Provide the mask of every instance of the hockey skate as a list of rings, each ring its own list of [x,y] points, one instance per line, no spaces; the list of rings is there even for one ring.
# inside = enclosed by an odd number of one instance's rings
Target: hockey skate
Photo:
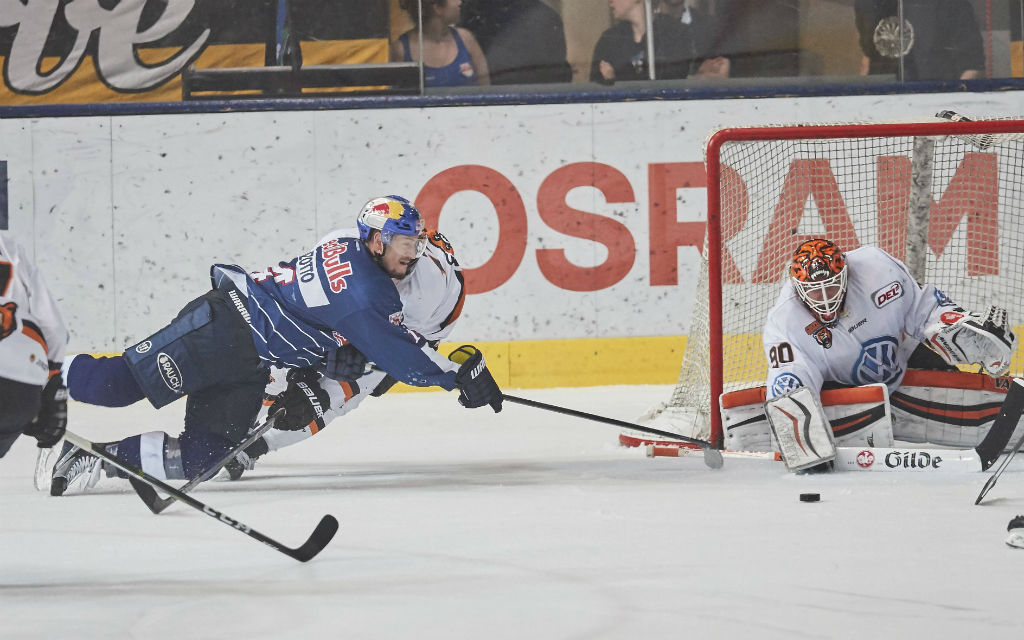
[[[100,458],[68,442],[64,442],[60,455],[54,467],[51,478],[50,491],[51,496],[62,496],[71,488],[83,492],[95,486],[101,477],[102,467],[102,462]]]

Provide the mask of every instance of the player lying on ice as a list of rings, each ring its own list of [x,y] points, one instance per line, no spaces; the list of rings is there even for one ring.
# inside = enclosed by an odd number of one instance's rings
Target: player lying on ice
[[[332,238],[305,254],[260,271],[248,272],[235,265],[214,265],[211,270],[213,289],[185,306],[168,326],[113,358],[74,357],[65,367],[69,394],[75,400],[107,406],[125,406],[147,397],[157,409],[187,395],[184,430],[176,439],[163,432],[142,433],[108,445],[108,451],[159,479],[192,479],[244,439],[260,409],[271,366],[289,369],[348,370],[344,363],[333,362],[340,346],[347,341],[390,376],[409,385],[460,389],[459,402],[470,409],[487,405],[500,412],[502,396],[479,351],[469,347],[458,364],[437,354],[422,336],[403,325],[402,303],[393,280],[405,277],[423,254],[427,241],[421,214],[408,200],[393,195],[368,201],[359,214],[360,227],[370,228],[365,238]],[[347,395],[346,384],[317,385],[307,375],[294,376],[280,401],[290,424],[305,426],[321,416],[337,395]],[[100,479],[101,460],[66,442],[52,474],[51,495],[62,495],[71,486],[91,487]]]
[[[802,243],[794,253],[783,288],[766,321],[762,340],[769,368],[765,388],[723,394],[721,402],[728,449],[770,450],[773,434],[790,470],[815,467],[834,455],[834,445],[888,447],[894,439],[954,446],[975,445],[983,438],[1009,386],[1009,379],[991,380],[1007,372],[1016,342],[1005,309],[991,307],[981,313],[964,310],[932,284],[919,285],[901,262],[879,248],[864,246],[844,254],[832,241],[817,239]],[[980,364],[989,377],[959,372],[955,366]],[[830,387],[861,387],[830,392]],[[933,370],[921,373],[907,372],[910,368]]]
[[[393,279],[403,304],[405,326],[422,336],[434,349],[449,336],[461,314],[465,301],[464,280],[453,247],[443,235],[428,228],[426,247],[418,266],[401,279]],[[398,380],[375,367],[368,367],[365,357],[350,345],[344,345],[335,355],[333,361],[339,371],[333,377],[349,377],[347,393],[333,395],[330,409],[321,417],[305,424],[297,423],[295,414],[290,418],[278,417],[273,428],[225,466],[223,475],[236,480],[246,471],[254,468],[256,460],[267,453],[304,440],[319,432],[331,420],[351,412],[370,396],[379,397],[389,390]],[[274,368],[271,373],[272,379],[266,390],[263,409],[257,419],[257,425],[264,421],[273,402],[283,405],[280,394],[286,390],[288,371]],[[333,238],[367,238],[373,229],[360,219],[357,228],[336,230],[329,233],[320,243]],[[327,387],[334,383],[329,376],[319,379],[320,386]],[[299,374],[292,370],[292,377]]]

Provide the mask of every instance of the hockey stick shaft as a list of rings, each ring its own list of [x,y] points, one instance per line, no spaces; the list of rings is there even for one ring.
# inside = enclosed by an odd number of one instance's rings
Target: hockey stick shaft
[[[109,452],[104,448],[68,430],[65,434],[65,439],[77,446],[86,450],[127,474],[133,485],[140,482],[162,491],[172,496],[177,500],[282,553],[302,562],[306,562],[318,554],[330,541],[338,530],[338,522],[332,515],[324,515],[308,539],[298,548],[288,547],[241,522],[177,490],[158,479],[130,465]]]
[[[708,442],[674,433],[651,428],[620,420],[523,398],[510,395],[503,394],[504,400],[514,403],[612,425],[688,443],[698,446],[703,451],[705,463],[712,468],[720,468],[724,465],[721,453]]]
[[[1024,435],[1022,435],[997,468],[995,472],[988,479],[979,494],[974,504],[979,505],[986,495],[995,485],[1001,475],[1012,459],[1024,444]]]
[[[178,489],[182,493],[187,493],[193,489],[199,484],[210,479],[219,472],[222,468],[239,454],[258,440],[273,427],[276,421],[276,414],[269,418],[245,439],[198,476],[194,478]],[[160,498],[155,491],[137,491],[136,492],[149,509],[155,514],[160,514],[176,501],[173,497]]]
[[[988,432],[982,441],[975,449],[978,454],[982,464],[982,471],[988,470],[1003,452],[1009,442],[1024,411],[1024,380],[1014,377],[998,414]]]

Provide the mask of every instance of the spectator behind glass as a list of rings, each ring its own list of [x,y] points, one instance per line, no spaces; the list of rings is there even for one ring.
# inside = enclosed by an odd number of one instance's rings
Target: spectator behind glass
[[[595,47],[591,66],[590,81],[607,84],[619,81],[648,80],[646,19],[643,0],[609,0],[612,16],[616,23],[602,33]],[[653,18],[656,79],[678,79],[687,77],[690,54],[694,47],[689,43],[689,36],[678,21],[664,14],[655,14]]]
[[[688,76],[728,78],[730,74],[730,60],[725,57],[711,55],[710,41],[716,33],[715,21],[703,0],[662,0],[656,3],[657,12],[677,19],[689,36],[687,42],[691,48],[689,55],[690,60]]]
[[[903,80],[973,79],[979,77],[985,65],[982,37],[972,8],[967,0],[904,0],[902,40],[904,76]],[[860,74],[892,74],[898,77],[901,42],[901,30],[899,26],[899,8],[897,0],[856,0],[854,9],[861,49],[864,54]]]
[[[422,0],[424,13],[422,57],[424,70],[424,82],[426,87],[452,87],[490,84],[486,59],[475,37],[466,29],[452,26],[459,21],[461,0]],[[392,61],[420,61],[419,27],[415,27],[400,36],[391,46],[390,56]],[[414,24],[418,24],[420,0],[400,0],[400,6],[412,17]]]
[[[486,56],[492,84],[518,84],[571,82],[572,70],[567,60],[565,35],[561,15],[540,0],[466,0],[462,12],[464,26],[475,34]]]

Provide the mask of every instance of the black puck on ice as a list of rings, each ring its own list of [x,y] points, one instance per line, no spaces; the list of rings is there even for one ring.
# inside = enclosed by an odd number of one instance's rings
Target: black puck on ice
[[[801,493],[799,497],[801,502],[816,502],[820,501],[820,493]]]

